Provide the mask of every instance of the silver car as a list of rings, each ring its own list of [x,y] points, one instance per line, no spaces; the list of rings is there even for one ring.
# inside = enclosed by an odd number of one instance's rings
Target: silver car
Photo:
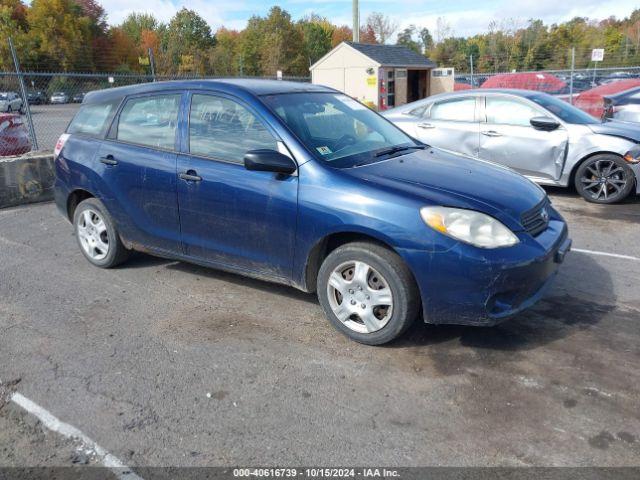
[[[575,184],[577,191],[588,201],[598,203],[613,203],[622,200],[632,192],[640,193],[640,127],[620,122],[599,120],[563,101],[544,93],[521,90],[494,90],[488,89],[441,94],[386,111],[382,114],[412,136],[431,146],[504,165],[513,169],[539,184],[565,187]]]
[[[69,97],[66,93],[62,92],[54,92],[50,98],[50,103],[53,104],[64,104],[69,103]]]
[[[13,92],[0,92],[0,111],[5,112],[22,112],[23,108],[23,101],[17,93]]]

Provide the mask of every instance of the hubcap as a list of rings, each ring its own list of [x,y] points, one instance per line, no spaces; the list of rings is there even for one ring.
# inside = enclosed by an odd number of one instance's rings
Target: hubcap
[[[327,287],[328,299],[333,312],[340,321],[351,330],[361,333],[371,333],[381,329],[387,324],[392,315],[393,303],[392,293],[386,280],[381,274],[364,262],[356,261],[342,263],[331,273]]]
[[[107,256],[109,249],[109,242],[106,225],[99,213],[91,209],[87,209],[82,212],[78,219],[77,226],[77,234],[84,252],[91,258],[95,260],[102,260]]]
[[[612,160],[598,160],[587,166],[580,180],[587,195],[594,200],[606,200],[621,194],[625,188],[628,180],[626,173],[623,168],[619,166]]]

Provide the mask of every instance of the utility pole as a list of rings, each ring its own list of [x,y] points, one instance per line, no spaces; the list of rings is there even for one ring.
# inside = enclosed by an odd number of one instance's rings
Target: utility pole
[[[471,53],[470,58],[470,83],[472,88],[474,88],[475,87],[474,82],[474,69],[473,60],[473,56]]]
[[[353,42],[358,43],[360,40],[360,23],[359,14],[360,16],[359,7],[359,0],[352,0],[353,12],[352,10],[353,20]]]
[[[155,65],[155,61],[152,48],[150,46],[148,49],[148,54],[152,78],[155,83],[156,80]]]

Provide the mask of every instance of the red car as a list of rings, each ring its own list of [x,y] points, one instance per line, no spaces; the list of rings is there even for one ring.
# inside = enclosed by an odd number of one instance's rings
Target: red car
[[[16,114],[0,114],[0,156],[7,156],[23,154],[31,150],[31,145],[27,128],[20,115]]]
[[[500,74],[491,76],[482,84],[481,88],[499,88],[518,89],[533,90],[553,94],[561,93],[566,89],[567,85],[564,81],[554,75],[541,72],[524,72],[522,73]]]
[[[574,105],[595,117],[599,118],[603,117],[605,106],[605,97],[617,93],[637,87],[640,87],[640,79],[624,79],[605,84],[580,93],[574,100]]]

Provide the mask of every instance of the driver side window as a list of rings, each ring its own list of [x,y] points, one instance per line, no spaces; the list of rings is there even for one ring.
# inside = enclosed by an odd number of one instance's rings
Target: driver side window
[[[236,102],[226,98],[211,95],[193,94],[189,119],[189,149],[190,153],[238,163],[242,163],[245,153],[250,150],[261,149],[278,150],[277,141],[259,119],[243,106]]]
[[[520,126],[530,126],[530,119],[537,116],[542,115],[536,109],[519,101],[508,98],[496,97],[486,97],[486,119],[489,124]]]

